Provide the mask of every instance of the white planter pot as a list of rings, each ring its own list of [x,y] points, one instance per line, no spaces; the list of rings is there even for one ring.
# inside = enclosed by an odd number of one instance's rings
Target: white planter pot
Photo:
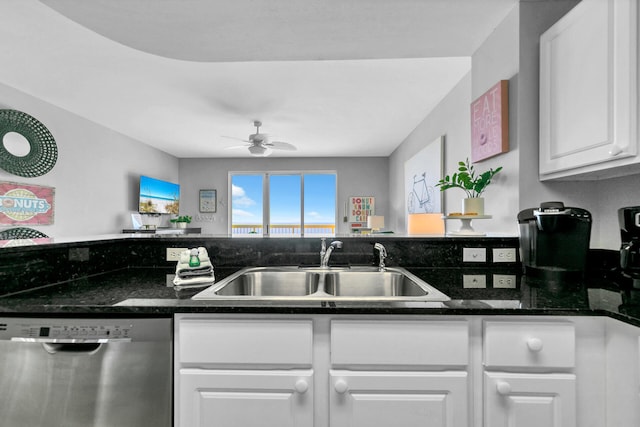
[[[463,215],[471,214],[484,215],[484,198],[464,198],[462,208]]]
[[[176,225],[177,223],[177,228],[186,229],[188,224],[187,222],[177,222]]]

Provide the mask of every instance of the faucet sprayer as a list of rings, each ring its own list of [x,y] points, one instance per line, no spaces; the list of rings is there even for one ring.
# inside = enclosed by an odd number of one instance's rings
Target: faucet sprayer
[[[387,252],[385,247],[380,243],[375,243],[374,246],[374,250],[377,250],[379,253],[379,263],[378,270],[381,271],[385,271],[386,269],[385,263],[385,259],[387,256]]]
[[[322,236],[321,241],[320,262],[320,265],[322,265],[326,252],[326,238]]]

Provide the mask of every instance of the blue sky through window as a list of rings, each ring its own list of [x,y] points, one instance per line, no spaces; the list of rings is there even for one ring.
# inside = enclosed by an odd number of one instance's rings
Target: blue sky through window
[[[271,224],[301,224],[301,175],[270,175],[270,220]]]
[[[304,206],[305,224],[334,224],[336,216],[336,174],[304,174]],[[262,224],[263,200],[263,174],[243,175],[232,175],[232,224]],[[272,224],[300,224],[301,174],[283,175],[270,175],[270,215]]]
[[[305,198],[304,214],[305,224],[334,224],[336,220],[336,174],[305,174],[304,180]]]
[[[263,175],[232,175],[232,224],[262,224],[263,214]]]

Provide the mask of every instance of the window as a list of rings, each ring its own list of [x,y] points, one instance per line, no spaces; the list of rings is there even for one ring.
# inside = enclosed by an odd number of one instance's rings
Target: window
[[[335,235],[336,219],[336,190],[337,182],[335,172],[237,173],[231,172],[230,177],[231,193],[231,235],[237,235],[304,236],[302,235],[329,236]]]

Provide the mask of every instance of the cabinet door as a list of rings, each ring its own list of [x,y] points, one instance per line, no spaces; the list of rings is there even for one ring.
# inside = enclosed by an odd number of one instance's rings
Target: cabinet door
[[[536,427],[576,427],[576,405],[575,374],[539,374],[497,373],[485,372],[484,386],[485,408],[485,426]]]
[[[360,372],[331,370],[330,375],[330,427],[384,427],[400,425],[404,427],[465,427],[469,426],[467,396],[467,373],[451,371],[437,372]]]
[[[637,0],[584,0],[541,36],[540,43],[540,160],[539,169],[541,179],[559,177],[605,169],[615,165],[620,159],[636,157],[638,148],[636,133],[637,68],[636,64],[637,28]],[[630,164],[636,160],[625,160]]]
[[[313,385],[312,370],[273,371],[264,371],[181,369],[179,373],[179,391],[176,417],[177,427],[203,427],[207,426],[226,427],[262,427],[267,426],[290,427],[313,427]]]

